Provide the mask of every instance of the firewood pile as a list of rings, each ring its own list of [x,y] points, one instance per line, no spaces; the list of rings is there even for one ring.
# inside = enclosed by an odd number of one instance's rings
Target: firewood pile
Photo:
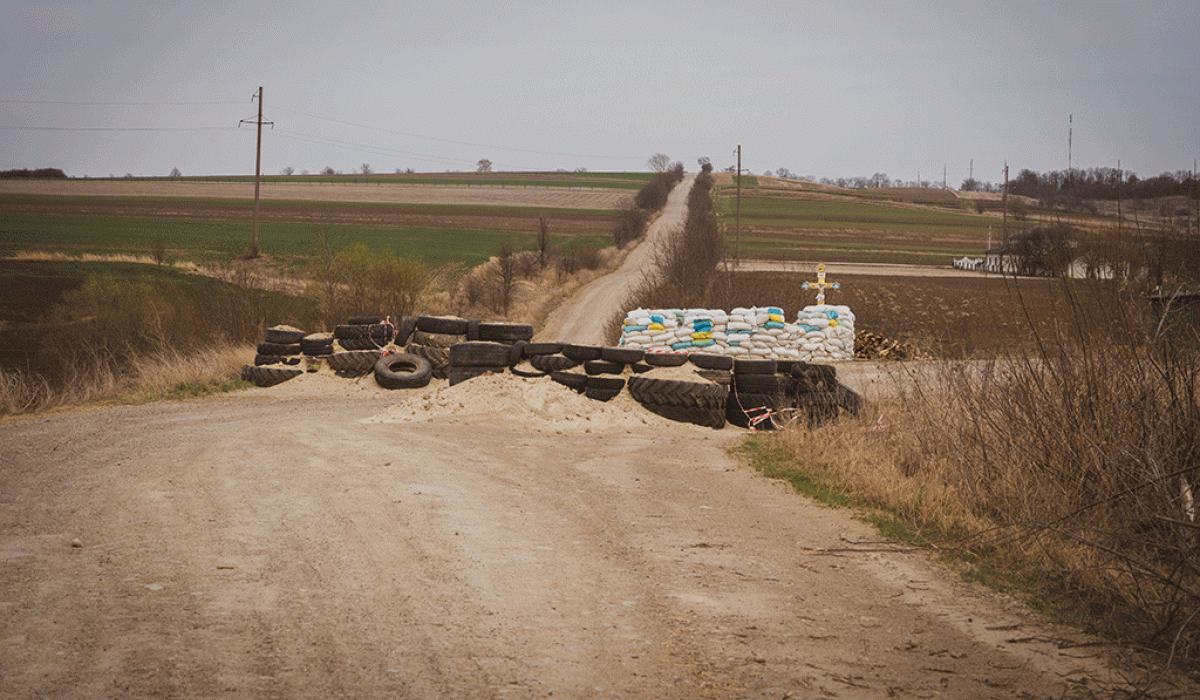
[[[856,359],[875,360],[906,360],[918,358],[917,350],[911,344],[889,339],[879,334],[863,330],[856,332],[854,348]]]

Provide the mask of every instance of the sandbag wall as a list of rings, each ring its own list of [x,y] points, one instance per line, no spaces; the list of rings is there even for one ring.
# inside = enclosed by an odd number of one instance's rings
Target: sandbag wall
[[[794,323],[786,322],[781,307],[739,307],[731,311],[699,309],[636,309],[627,313],[623,322],[620,345],[639,348],[651,352],[693,352],[814,362],[847,361],[854,359],[854,315],[847,306],[819,305],[806,307],[798,313]]]

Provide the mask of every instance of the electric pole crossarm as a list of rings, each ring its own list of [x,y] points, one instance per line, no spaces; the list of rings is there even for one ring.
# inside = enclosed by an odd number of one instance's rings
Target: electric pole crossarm
[[[239,128],[242,123],[253,123],[257,125],[257,135],[253,221],[252,225],[253,235],[250,257],[259,257],[259,239],[258,228],[261,173],[262,128],[263,124],[269,124],[273,127],[273,122],[263,120],[263,103],[262,98],[263,90],[261,85],[256,95],[251,97],[253,101],[256,97],[258,102],[258,113],[257,120],[253,121],[243,119],[239,121]]]

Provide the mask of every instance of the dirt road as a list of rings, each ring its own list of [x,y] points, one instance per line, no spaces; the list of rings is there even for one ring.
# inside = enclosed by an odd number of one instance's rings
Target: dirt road
[[[966,584],[916,554],[897,550],[844,512],[817,507],[727,457],[726,448],[743,433],[666,422],[627,403],[597,405],[559,386],[511,377],[414,392],[386,392],[363,380],[304,375],[292,383],[223,397],[41,417],[0,426],[0,698],[193,697],[285,698],[649,698],[918,697],[997,698],[1091,697],[1111,680],[1094,647],[1078,647],[1079,636],[1045,625],[1007,598]]]
[[[622,264],[615,272],[595,280],[581,289],[556,311],[551,313],[538,337],[551,342],[569,342],[583,344],[605,344],[604,324],[615,315],[627,311],[625,304],[627,297],[652,271],[655,250],[672,232],[685,223],[687,212],[687,197],[696,175],[687,173],[671,192],[663,209],[647,228],[646,236],[628,255]]]

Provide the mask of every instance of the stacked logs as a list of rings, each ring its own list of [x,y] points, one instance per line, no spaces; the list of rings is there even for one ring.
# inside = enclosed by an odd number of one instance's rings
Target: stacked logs
[[[856,332],[854,347],[856,359],[867,360],[903,360],[918,359],[918,351],[910,344],[887,338],[879,334],[863,330]]]

